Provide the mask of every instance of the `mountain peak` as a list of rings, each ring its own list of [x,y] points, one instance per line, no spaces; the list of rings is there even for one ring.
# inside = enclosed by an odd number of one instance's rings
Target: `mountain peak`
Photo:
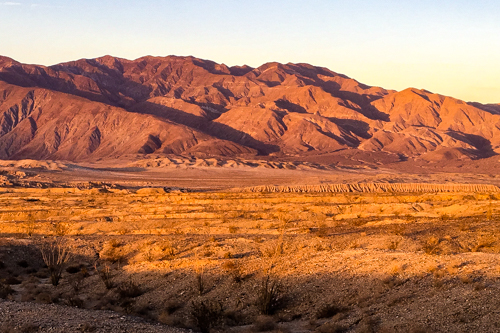
[[[147,56],[131,60],[106,55],[95,59],[82,59],[48,67],[21,64],[7,57],[0,57],[0,158],[16,158],[82,160],[116,157],[133,154],[174,154],[216,156],[247,156],[268,155],[298,159],[341,155],[344,150],[379,156],[378,161],[425,157],[430,163],[446,152],[447,158],[482,158],[494,155],[500,148],[500,105],[484,105],[477,103],[466,103],[421,89],[411,88],[396,92],[366,85],[329,69],[308,64],[270,62],[255,68],[246,65],[229,67],[225,64],[189,56]]]

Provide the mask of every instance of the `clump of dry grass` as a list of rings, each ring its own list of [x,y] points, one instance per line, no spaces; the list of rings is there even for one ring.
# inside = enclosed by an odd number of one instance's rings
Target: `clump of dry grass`
[[[284,296],[283,287],[278,278],[272,277],[269,273],[261,280],[261,285],[257,292],[257,297],[256,304],[258,309],[261,314],[266,315],[271,315],[273,314],[284,305]]]
[[[426,254],[431,255],[439,254],[441,250],[440,248],[440,244],[441,240],[438,237],[432,236],[427,239],[423,241],[422,249]]]
[[[318,309],[315,315],[316,318],[319,319],[330,318],[340,313],[342,313],[348,311],[348,308],[340,305],[336,302],[332,302],[334,303],[329,303],[325,304]]]
[[[218,301],[209,299],[200,299],[191,301],[191,309],[190,313],[196,325],[202,333],[209,333],[212,328],[219,327],[223,325],[224,315],[224,309],[222,303]]]
[[[243,274],[240,265],[236,262],[238,261],[232,260],[234,261],[227,261],[223,264],[223,268],[231,277],[234,282],[240,283],[243,279]]]
[[[117,290],[118,294],[123,298],[134,298],[139,296],[143,294],[143,290],[135,283],[131,280],[128,280],[118,285]]]
[[[113,274],[109,265],[104,263],[104,267],[99,267],[96,263],[95,270],[97,271],[98,275],[106,288],[106,289],[110,290],[111,289],[115,286],[115,284],[113,280]]]

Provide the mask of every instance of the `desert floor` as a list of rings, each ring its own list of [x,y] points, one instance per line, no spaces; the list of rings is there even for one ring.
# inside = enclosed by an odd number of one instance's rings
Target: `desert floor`
[[[236,332],[274,331],[295,332],[496,332],[500,329],[499,290],[500,286],[500,192],[474,193],[252,193],[241,190],[217,189],[166,192],[161,188],[145,188],[89,184],[85,186],[79,188],[23,188],[12,186],[0,189],[0,280],[0,296],[7,300],[0,303],[4,331],[111,331],[138,331],[174,332],[168,327]],[[62,273],[56,287],[51,277],[59,267]],[[59,265],[49,258],[63,258],[67,252],[68,260]],[[121,317],[131,325],[112,326]],[[383,178],[379,175],[364,174],[365,179]],[[242,185],[259,185],[256,178]],[[411,175],[404,174],[393,179],[411,179]],[[467,176],[450,174],[449,179]],[[49,313],[61,313],[59,320]],[[303,179],[313,179],[310,173]],[[481,175],[475,175],[479,184]]]

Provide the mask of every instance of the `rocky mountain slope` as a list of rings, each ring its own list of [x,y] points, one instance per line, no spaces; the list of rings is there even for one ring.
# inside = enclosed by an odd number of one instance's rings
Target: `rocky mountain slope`
[[[134,61],[107,56],[96,59],[84,59],[48,67],[22,64],[6,57],[0,57],[0,159],[45,159],[78,161],[114,158],[126,155],[173,154],[204,156],[251,156],[266,155],[280,157],[324,156],[331,153],[354,150],[397,159],[450,160],[476,159],[493,156],[500,148],[500,106],[466,102],[426,91],[411,88],[398,92],[364,85],[352,79],[324,68],[303,64],[268,63],[256,68],[245,66],[232,67],[192,57],[143,57]]]

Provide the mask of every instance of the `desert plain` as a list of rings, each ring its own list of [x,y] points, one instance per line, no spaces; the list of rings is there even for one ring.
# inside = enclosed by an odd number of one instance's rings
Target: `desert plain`
[[[213,160],[214,165],[184,164],[149,166],[150,160],[141,161],[142,166],[74,163],[22,160],[2,162],[4,184],[0,191],[1,242],[0,247],[1,310],[4,332],[68,331],[181,332],[192,330],[230,332],[441,332],[498,332],[500,321],[498,312],[499,264],[500,188],[495,185],[497,178],[489,174],[446,173],[373,172],[364,168],[326,170],[299,163],[285,167],[269,167],[269,162],[237,163]]]

